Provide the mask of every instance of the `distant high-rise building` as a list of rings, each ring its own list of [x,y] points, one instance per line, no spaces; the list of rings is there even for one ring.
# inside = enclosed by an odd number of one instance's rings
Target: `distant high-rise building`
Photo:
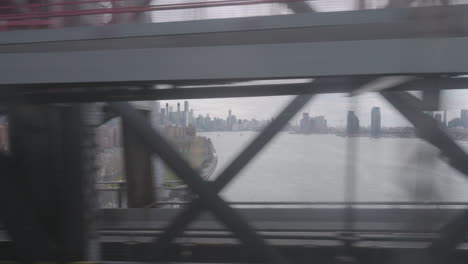
[[[181,123],[182,120],[181,115],[180,103],[178,101],[177,106],[177,110],[175,123],[178,125],[181,125],[182,121]]]
[[[468,110],[464,109],[465,110],[461,110],[461,115],[460,120],[461,118],[461,123],[464,128],[468,128]]]
[[[204,119],[204,123],[205,129],[207,131],[212,131],[212,124],[211,119],[209,115],[208,113]]]
[[[327,133],[328,131],[327,121],[324,116],[318,116],[311,118],[310,123],[311,128],[310,128],[313,133]]]
[[[161,119],[160,124],[163,126],[165,126],[167,122],[166,117],[166,109],[162,108],[164,109],[161,109]]]
[[[199,114],[198,117],[197,116],[195,123],[196,121],[196,126],[198,129],[205,130],[204,121],[204,120],[203,116]]]
[[[303,113],[302,116],[302,120],[301,118],[299,128],[301,133],[310,133],[311,127],[311,122],[309,113]]]
[[[328,132],[327,121],[324,116],[320,116],[310,117],[309,113],[303,113],[302,116],[301,120],[299,120],[299,132],[307,134],[312,133],[326,133]]]
[[[373,107],[371,111],[371,136],[376,137],[380,136],[381,130],[381,115],[380,108],[378,107]]]
[[[183,120],[183,125],[184,127],[188,127],[189,123],[189,103],[188,101],[184,101],[184,108],[182,122]]]
[[[347,133],[350,134],[355,134],[359,133],[360,127],[359,120],[357,116],[355,115],[354,111],[348,111],[347,118]]]
[[[231,129],[232,131],[236,131],[238,129],[237,126],[237,119],[235,115],[231,115]]]
[[[195,123],[194,118],[194,111],[192,108],[189,113],[189,122],[190,124],[194,124]]]
[[[227,128],[228,131],[232,131],[233,130],[233,126],[235,121],[233,117],[234,117],[231,110],[228,110],[228,116],[226,120]]]
[[[444,115],[442,118],[442,113],[439,111],[424,111],[424,113],[434,119],[441,125],[444,127],[448,126],[447,125],[447,111],[443,111],[443,115]]]

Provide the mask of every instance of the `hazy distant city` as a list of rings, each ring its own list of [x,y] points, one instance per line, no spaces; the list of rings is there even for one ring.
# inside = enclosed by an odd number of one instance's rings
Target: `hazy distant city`
[[[325,115],[316,116],[312,116],[307,112],[303,113],[298,121],[290,123],[283,129],[293,134],[335,134],[339,136],[360,136],[383,137],[415,137],[415,131],[413,126],[397,126],[389,127],[381,125],[385,117],[381,115],[380,107],[375,106],[369,110],[371,114],[370,126],[360,126],[360,117],[356,115],[354,111],[349,111],[342,113],[346,118],[346,124],[341,127],[329,126]],[[211,116],[208,112],[205,116],[196,113],[190,107],[189,101],[184,101],[182,106],[180,102],[175,105],[166,104],[161,106],[160,121],[161,127],[176,127],[189,128],[199,132],[228,131],[258,131],[263,129],[271,120],[259,120],[252,118],[245,118],[237,117],[232,109],[226,109],[226,116],[222,117]],[[444,127],[457,139],[468,139],[468,110],[460,110],[460,116],[447,121],[447,116],[446,111],[425,112],[439,122],[440,126]]]

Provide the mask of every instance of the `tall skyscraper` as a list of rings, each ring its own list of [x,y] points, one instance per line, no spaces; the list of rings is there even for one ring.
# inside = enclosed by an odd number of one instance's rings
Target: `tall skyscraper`
[[[177,125],[181,125],[182,121],[181,123],[181,115],[180,104],[178,101],[177,106],[177,110],[176,119],[176,123]]]
[[[207,131],[212,131],[212,128],[211,119],[209,115],[208,113],[204,119],[204,123],[205,129]]]
[[[166,109],[162,108],[164,109],[161,109],[161,120],[160,122],[163,127],[165,126],[167,122],[166,117]]]
[[[184,127],[188,127],[189,123],[189,103],[188,101],[184,101],[184,105],[183,120],[183,125]]]
[[[165,110],[166,114],[166,120],[170,119],[169,118],[170,111],[169,106],[168,102],[167,104],[166,102],[166,112]]]
[[[227,129],[228,131],[232,131],[233,125],[232,111],[230,110],[228,110],[228,116],[226,120]]]
[[[378,107],[373,107],[371,111],[371,136],[376,137],[380,136],[381,130],[381,115],[380,108]]]
[[[461,118],[460,116],[462,126],[465,128],[468,128],[468,110],[464,109],[462,110],[461,111]]]
[[[347,132],[349,135],[352,134],[356,134],[359,132],[360,128],[359,120],[357,116],[355,115],[354,111],[348,111],[347,118]]]
[[[192,108],[189,113],[189,123],[193,125],[195,123],[194,120],[194,111]]]
[[[301,120],[300,121],[300,132],[305,133],[310,133],[311,127],[311,122],[310,118],[309,113],[303,113],[302,116],[303,116]]]

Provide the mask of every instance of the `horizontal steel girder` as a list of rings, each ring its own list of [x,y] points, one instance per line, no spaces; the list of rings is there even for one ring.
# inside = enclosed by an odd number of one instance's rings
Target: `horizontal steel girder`
[[[172,88],[164,89],[156,89],[146,83],[127,83],[123,85],[112,86],[112,83],[102,84],[97,83],[82,85],[84,84],[46,84],[10,86],[0,86],[0,102],[48,103],[91,102],[116,101],[133,101],[187,99],[219,98],[242,97],[274,96],[308,94],[335,93],[345,93],[354,91],[370,78],[354,78],[342,77],[340,78],[318,78],[320,85],[313,85],[309,82],[299,83],[256,85],[242,85],[234,83],[230,85],[209,85],[190,88],[176,85]],[[390,89],[396,91],[411,91],[431,89],[445,90],[450,89],[468,89],[468,78],[447,78],[438,77],[417,79]]]
[[[84,27],[38,30],[29,30],[0,32],[0,53],[23,52],[47,52],[108,49],[166,48],[177,47],[263,44],[293,43],[304,42],[382,39],[443,37],[462,37],[468,35],[468,30],[464,20],[468,15],[468,5],[458,5],[449,7],[428,7],[404,9],[387,9],[343,12],[298,14],[290,15],[251,17],[160,23],[136,24],[121,24],[96,27]]]
[[[334,76],[400,74],[446,74],[467,72],[467,55],[464,51],[468,43],[467,30],[463,19],[468,13],[467,5],[451,7],[424,8],[296,15],[181,22],[141,25],[115,25],[96,28],[76,28],[0,33],[0,85],[104,82],[115,83],[127,82],[252,79],[291,78]]]
[[[465,51],[468,46],[468,38],[444,38],[442,39],[419,39],[373,40],[291,44],[225,46],[185,48],[164,48],[71,52],[58,52],[7,54],[0,54],[0,85],[51,83],[121,82],[134,81],[163,81],[196,80],[295,78],[330,76],[405,74],[443,74],[466,73],[468,66],[468,55]]]

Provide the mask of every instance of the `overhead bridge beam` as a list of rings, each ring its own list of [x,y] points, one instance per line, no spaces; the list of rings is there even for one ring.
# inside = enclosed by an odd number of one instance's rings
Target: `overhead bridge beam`
[[[161,23],[133,24],[118,24],[95,27],[84,27],[36,30],[28,30],[0,32],[0,53],[78,51],[112,49],[163,48],[232,45],[267,44],[314,42],[381,39],[452,37],[459,37],[468,36],[468,29],[464,22],[468,14],[468,5],[457,5],[448,7],[425,7],[405,9],[387,9],[324,13],[314,13],[272,16],[249,17]],[[291,2],[304,7],[305,2]]]
[[[468,70],[468,55],[465,51],[468,44],[468,38],[439,38],[437,39],[416,39],[370,40],[289,44],[274,44],[181,48],[162,48],[68,52],[57,52],[6,54],[0,54],[0,85],[63,83],[110,82],[115,83],[133,81],[166,81],[201,80],[296,78],[368,75],[445,74],[465,74]]]
[[[90,102],[119,101],[171,100],[178,99],[196,99],[274,96],[332,93],[347,93],[355,91],[370,79],[366,77],[350,78],[343,77],[339,78],[320,78],[320,85],[314,85],[310,82],[254,85],[252,84],[208,85],[189,88],[182,86],[165,89],[156,89],[147,83],[127,83],[123,86],[113,86],[109,83],[103,84],[97,83],[84,85],[80,84],[65,84],[49,85],[45,84],[21,86],[0,86],[0,102],[47,103]],[[396,91],[420,91],[436,89],[442,90],[455,89],[468,89],[468,78],[449,78],[435,77],[417,79],[393,88]]]
[[[468,33],[463,18],[468,15],[468,7],[464,5],[452,7],[440,7],[317,14],[318,13],[281,16],[212,20],[193,22],[164,23],[151,25],[117,25],[92,28],[63,29],[0,33],[0,85],[107,82],[111,83],[161,81],[189,81],[212,80],[289,78],[399,74],[448,74],[467,73],[468,55],[465,51],[468,41]]]

